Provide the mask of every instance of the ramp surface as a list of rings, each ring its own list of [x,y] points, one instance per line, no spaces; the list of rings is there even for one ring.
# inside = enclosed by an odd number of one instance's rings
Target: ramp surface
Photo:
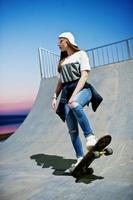
[[[55,78],[51,79],[42,80],[36,101],[31,112],[17,132],[4,142],[0,144],[0,155],[1,159],[0,164],[0,199],[3,200],[63,200],[82,200],[80,199],[89,200],[106,200],[115,200],[119,199],[124,200],[129,200],[133,199],[133,155],[132,151],[133,145],[133,69],[133,60],[129,60],[113,65],[92,70],[90,82],[94,85],[103,97],[104,101],[98,109],[96,113],[92,112],[91,105],[86,111],[91,120],[94,131],[98,138],[103,135],[109,132],[113,138],[111,146],[115,153],[111,156],[102,158],[93,162],[94,174],[77,180],[64,172],[75,160],[75,155],[70,140],[66,126],[52,110],[51,107],[51,98],[57,81]],[[84,146],[85,148],[85,140],[81,130],[80,133]]]

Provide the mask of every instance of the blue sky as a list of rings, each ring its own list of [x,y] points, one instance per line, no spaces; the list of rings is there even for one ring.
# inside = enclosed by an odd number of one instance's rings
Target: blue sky
[[[38,57],[38,53],[37,51],[38,47],[43,47],[58,53],[57,40],[59,34],[65,31],[70,31],[75,35],[76,41],[80,48],[88,49],[124,39],[133,36],[133,28],[132,24],[133,12],[133,0],[112,0],[108,1],[102,0],[70,0],[72,1],[61,0],[0,0],[0,54],[0,72],[1,76],[0,81],[0,92],[1,106],[5,103],[25,103],[33,101],[35,98],[39,87],[40,79]]]

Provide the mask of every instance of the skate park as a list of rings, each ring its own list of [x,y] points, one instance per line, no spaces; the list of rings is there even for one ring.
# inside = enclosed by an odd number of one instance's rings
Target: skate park
[[[124,59],[115,61],[111,63],[106,64],[106,60],[102,64],[100,56],[100,66],[96,68],[98,57],[92,64],[91,76],[89,80],[97,89],[103,98],[102,104],[94,114],[90,106],[85,109],[91,120],[94,131],[98,138],[108,133],[112,135],[112,141],[110,145],[114,152],[110,157],[103,157],[93,162],[91,166],[94,170],[94,174],[82,177],[78,180],[70,175],[64,172],[75,160],[75,155],[70,140],[66,126],[51,109],[51,100],[57,81],[56,71],[54,67],[48,69],[40,67],[41,77],[40,85],[37,97],[33,107],[31,111],[24,122],[16,132],[4,142],[0,144],[0,154],[1,158],[0,165],[0,200],[7,200],[66,200],[95,200],[99,199],[104,200],[106,199],[111,200],[119,199],[124,200],[131,200],[133,197],[133,156],[132,152],[133,142],[133,136],[132,132],[133,126],[133,95],[132,91],[133,85],[133,51],[130,42],[130,54],[126,45],[129,56]],[[49,59],[48,52],[44,55],[40,53],[39,62],[45,61],[47,67],[53,65],[48,63],[47,58]],[[79,132],[85,148],[85,140],[81,131]],[[95,49],[91,52],[90,57],[95,54]],[[56,58],[53,62],[56,62]]]

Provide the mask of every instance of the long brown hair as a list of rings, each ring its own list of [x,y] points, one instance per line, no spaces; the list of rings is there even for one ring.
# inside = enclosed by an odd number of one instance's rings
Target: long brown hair
[[[68,55],[66,51],[60,53],[60,58],[58,66],[58,72],[60,73],[62,66],[63,65],[61,65],[64,60],[64,59],[68,57]],[[74,53],[80,51],[79,47],[74,45],[69,42],[69,39],[67,42],[70,48],[72,48]]]

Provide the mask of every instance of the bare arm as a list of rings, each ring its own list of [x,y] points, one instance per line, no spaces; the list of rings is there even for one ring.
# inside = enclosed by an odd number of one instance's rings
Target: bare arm
[[[90,71],[82,71],[81,74],[81,78],[80,78],[76,87],[72,95],[73,96],[75,96],[84,86],[88,78],[89,72]]]
[[[54,93],[52,100],[52,108],[55,112],[56,111],[57,99],[57,98],[59,95],[63,87],[62,86],[61,80],[59,79]]]
[[[75,96],[84,86],[87,80],[89,75],[89,71],[82,71],[81,74],[81,78],[80,78],[76,87],[72,95],[73,96]]]
[[[53,97],[57,98],[59,95],[63,87],[62,88],[62,83],[60,79],[59,79],[57,83],[57,84]]]

